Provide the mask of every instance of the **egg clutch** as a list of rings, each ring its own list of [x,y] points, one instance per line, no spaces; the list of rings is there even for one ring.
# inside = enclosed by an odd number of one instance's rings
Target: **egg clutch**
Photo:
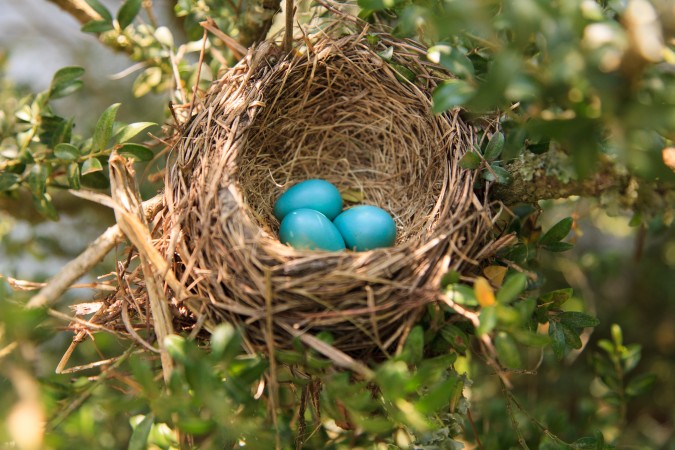
[[[346,250],[363,251],[392,246],[396,238],[396,226],[392,216],[379,207],[367,205],[356,206],[342,211],[343,203],[340,193],[334,185],[322,179],[310,179],[294,185],[279,197],[274,206],[273,213],[280,222],[279,235],[281,242],[297,249],[336,251]]]

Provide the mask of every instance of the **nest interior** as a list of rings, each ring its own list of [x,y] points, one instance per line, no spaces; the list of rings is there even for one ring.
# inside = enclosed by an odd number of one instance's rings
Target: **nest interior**
[[[167,177],[165,194],[167,230],[178,230],[178,240],[161,240],[179,278],[184,281],[200,312],[199,323],[235,322],[242,325],[250,351],[290,348],[293,337],[313,336],[320,332],[330,332],[333,348],[360,358],[391,354],[429,303],[437,300],[441,276],[449,270],[470,271],[484,258],[491,215],[473,191],[475,173],[459,168],[458,161],[477,141],[477,130],[462,120],[457,110],[441,115],[431,114],[431,91],[447,73],[425,60],[425,50],[412,42],[397,40],[386,34],[363,32],[335,37],[325,32],[306,40],[305,49],[284,57],[273,43],[265,42],[213,84],[197,114],[186,124],[173,149],[175,160]],[[309,178],[323,178],[335,184],[348,200],[382,207],[396,218],[398,238],[395,247],[358,253],[346,252],[298,251],[280,243],[275,235],[279,225],[271,213],[274,202],[287,187]],[[403,76],[415,73],[412,82]]]

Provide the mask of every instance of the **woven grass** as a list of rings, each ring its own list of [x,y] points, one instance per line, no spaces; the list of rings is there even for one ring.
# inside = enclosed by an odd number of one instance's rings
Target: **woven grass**
[[[438,301],[441,277],[451,269],[470,276],[495,248],[489,237],[494,220],[484,201],[474,193],[475,172],[459,168],[459,160],[479,139],[478,129],[462,120],[458,109],[439,116],[431,113],[431,93],[438,82],[451,75],[426,60],[426,50],[415,43],[365,29],[345,34],[344,23],[301,40],[298,50],[288,56],[266,41],[214,83],[175,141],[165,190],[164,207],[155,228],[155,247],[172,263],[171,269],[188,290],[184,303],[173,299],[175,327],[197,332],[201,326],[227,321],[241,325],[248,350],[268,352],[292,347],[293,337],[312,337],[323,331],[332,335],[332,348],[358,359],[379,358],[394,353],[428,305]],[[364,252],[299,251],[278,242],[278,222],[272,214],[272,204],[291,185],[309,178],[322,178],[336,184],[350,204],[362,203],[380,206],[394,215],[398,234],[395,247]],[[115,302],[127,302],[136,321],[148,320],[140,271],[126,273],[126,265],[120,278],[133,279],[115,295]],[[403,66],[416,75],[413,81],[406,80]],[[303,341],[320,346],[314,338]]]

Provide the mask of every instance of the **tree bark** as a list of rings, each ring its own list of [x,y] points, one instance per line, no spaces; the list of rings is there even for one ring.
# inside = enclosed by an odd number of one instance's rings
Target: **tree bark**
[[[560,152],[550,151],[539,155],[530,153],[526,153],[506,166],[506,170],[510,173],[512,180],[510,184],[495,184],[492,188],[493,197],[507,204],[526,203],[534,203],[539,200],[565,198],[572,196],[597,197],[611,190],[623,193],[629,186],[631,178],[627,172],[609,160],[601,161],[596,172],[589,177],[582,179],[576,179],[571,167],[567,167],[569,163],[568,158]]]
[[[91,21],[102,19],[100,15],[83,0],[46,0],[58,6],[79,21],[83,25]]]

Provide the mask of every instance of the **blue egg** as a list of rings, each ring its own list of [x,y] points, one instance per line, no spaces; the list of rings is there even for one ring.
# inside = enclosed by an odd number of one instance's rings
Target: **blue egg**
[[[289,189],[279,197],[274,206],[273,212],[276,218],[280,221],[290,212],[301,208],[312,209],[320,212],[325,215],[328,219],[333,220],[340,212],[342,208],[342,199],[338,190],[334,185],[324,180],[318,179],[310,179],[297,184]]]
[[[340,251],[345,249],[345,243],[340,233],[333,223],[323,214],[315,210],[309,209],[298,209],[287,214],[281,223],[279,232],[281,243],[288,244],[297,249],[301,249],[335,251]]]
[[[364,205],[351,208],[343,212],[335,218],[334,223],[344,239],[347,248],[356,251],[364,251],[377,248],[393,246],[396,239],[396,226],[394,220],[387,212],[380,208],[373,206]]]

